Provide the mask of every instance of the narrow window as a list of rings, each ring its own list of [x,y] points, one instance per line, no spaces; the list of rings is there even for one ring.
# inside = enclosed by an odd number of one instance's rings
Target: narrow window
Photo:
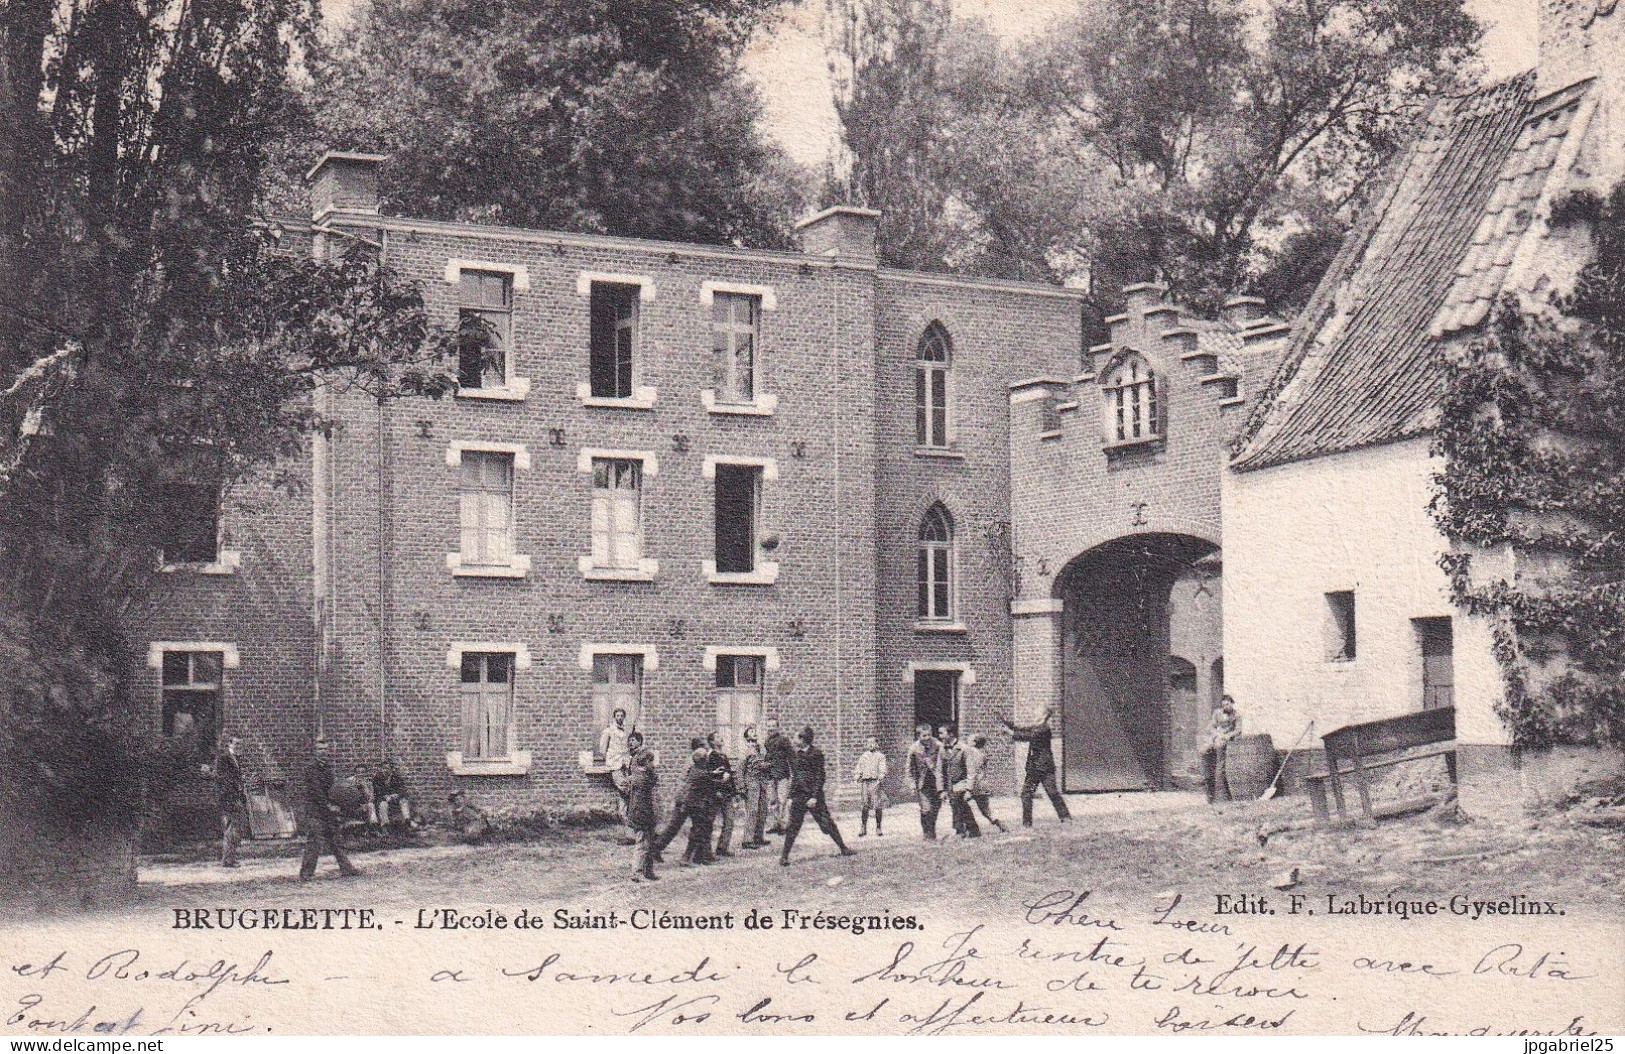
[[[1105,387],[1105,430],[1108,443],[1125,443],[1155,438],[1161,435],[1156,379],[1148,364],[1138,355],[1129,355],[1113,367],[1107,376]]]
[[[162,661],[162,732],[167,737],[191,738],[195,756],[203,760],[212,756],[220,728],[220,698],[223,657],[219,652],[168,651],[164,653]]]
[[[1326,661],[1353,661],[1356,657],[1355,593],[1351,591],[1337,591],[1325,593],[1327,609],[1326,640]]]
[[[925,331],[918,344],[916,371],[916,441],[918,446],[940,448],[949,446],[948,385],[952,354],[948,334],[940,323],[934,322]]]
[[[953,531],[951,521],[941,505],[934,505],[925,515],[919,532],[917,615],[921,622],[952,622],[955,610],[953,556]]]
[[[1419,645],[1422,667],[1422,708],[1426,710],[1453,706],[1453,625],[1450,617],[1412,619]]]
[[[514,655],[506,652],[464,652],[461,664],[462,730],[463,758],[487,760],[506,758],[509,754],[513,688]]]
[[[718,463],[715,475],[715,569],[721,573],[747,573],[756,570],[758,533],[757,522],[760,498],[761,468]]]
[[[717,727],[724,750],[734,758],[745,757],[743,734],[745,728],[760,724],[764,661],[760,656],[719,655],[717,659],[716,681],[717,689]]]
[[[465,389],[499,388],[506,384],[512,327],[512,280],[509,274],[463,269],[459,281],[460,306],[459,317],[459,385]]]
[[[728,403],[749,403],[755,399],[759,338],[760,298],[755,295],[719,292],[714,294],[712,312],[714,385],[718,401]]]
[[[514,455],[507,453],[466,450],[462,453],[460,490],[461,552],[463,565],[506,565],[512,563],[513,545],[513,521],[512,516]]]
[[[163,512],[160,528],[159,544],[162,564],[209,564],[219,560],[220,488],[205,484],[171,484],[159,487],[158,496]]]
[[[634,394],[633,371],[637,340],[638,309],[640,289],[635,285],[594,282],[590,291],[590,391],[594,398],[630,398]]]
[[[615,709],[624,709],[627,715],[625,727],[630,730],[638,727],[641,708],[641,689],[643,673],[643,656],[639,654],[598,654],[593,657],[593,678],[594,730],[606,729],[611,723]]]
[[[593,459],[594,487],[591,512],[593,565],[600,568],[637,569],[642,555],[641,510],[640,501],[643,465],[640,461],[628,459]]]

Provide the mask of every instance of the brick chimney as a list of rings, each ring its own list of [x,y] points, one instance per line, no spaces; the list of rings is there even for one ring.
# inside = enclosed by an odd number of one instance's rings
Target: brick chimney
[[[877,260],[877,242],[880,213],[872,209],[846,205],[837,205],[825,209],[799,222],[796,227],[801,236],[803,251],[809,255],[832,257],[856,262],[873,263]]]
[[[305,179],[310,191],[314,221],[319,223],[335,214],[372,216],[379,213],[379,185],[381,168],[388,155],[339,151],[328,151],[307,173]]]

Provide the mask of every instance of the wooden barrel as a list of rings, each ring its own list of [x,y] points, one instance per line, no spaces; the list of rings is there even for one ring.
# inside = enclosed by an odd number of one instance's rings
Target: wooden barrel
[[[1262,795],[1274,777],[1279,760],[1271,737],[1266,734],[1239,736],[1228,744],[1225,755],[1226,777],[1232,800],[1253,800]]]

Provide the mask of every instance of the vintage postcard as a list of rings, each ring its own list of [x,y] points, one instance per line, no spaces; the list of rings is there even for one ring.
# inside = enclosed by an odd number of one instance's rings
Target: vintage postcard
[[[3,0],[0,47],[0,338],[0,1033],[16,1041],[242,1035],[1526,1036],[1607,1052],[1625,1024],[1625,7],[1612,0],[210,0]]]

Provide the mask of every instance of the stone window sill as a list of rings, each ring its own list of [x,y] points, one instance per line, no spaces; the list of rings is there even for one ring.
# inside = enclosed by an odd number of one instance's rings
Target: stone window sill
[[[241,555],[239,551],[223,550],[218,553],[216,561],[205,563],[184,563],[162,564],[159,569],[161,573],[188,573],[209,576],[232,576],[240,569]]]
[[[447,768],[456,776],[506,776],[527,775],[531,768],[531,753],[527,751],[514,751],[505,758],[491,759],[464,759],[462,752],[449,752],[446,757]]]
[[[586,775],[605,775],[615,771],[607,765],[602,757],[592,750],[583,750],[578,753],[578,767]],[[657,769],[660,764],[660,750],[649,750],[654,757],[654,764]]]
[[[527,555],[516,555],[506,564],[484,565],[464,565],[460,553],[447,553],[446,564],[454,577],[523,579],[527,576],[531,568],[531,558]]]
[[[727,402],[718,400],[714,389],[705,389],[701,391],[702,404],[708,413],[722,415],[749,416],[772,416],[776,411],[779,400],[776,394],[757,394],[752,400],[745,402]]]
[[[529,379],[521,377],[510,378],[505,385],[486,388],[459,388],[455,396],[460,399],[515,402],[524,401],[530,392],[531,386]]]
[[[640,559],[636,568],[599,567],[594,565],[590,556],[578,557],[578,570],[584,579],[589,581],[654,582],[659,570],[659,560],[651,558]]]
[[[959,622],[927,621],[920,620],[914,623],[913,628],[915,633],[959,634],[968,633],[968,627]]]
[[[653,410],[658,397],[657,389],[645,386],[634,387],[632,396],[624,397],[604,397],[592,395],[590,385],[583,383],[577,385],[576,396],[578,401],[584,408],[599,408],[633,410]]]
[[[1059,439],[1063,438],[1064,433],[1061,429],[1040,432],[1037,437],[1040,441]]]
[[[779,574],[779,563],[766,561],[759,562],[755,570],[748,572],[718,572],[712,560],[702,561],[702,570],[709,584],[716,585],[733,585],[766,586],[775,584]]]
[[[933,459],[956,460],[964,460],[966,456],[964,452],[952,447],[942,447],[916,446],[913,452],[915,457]]]
[[[1126,440],[1105,442],[1104,449],[1109,453],[1157,445],[1163,442],[1164,438],[1161,434]]]

